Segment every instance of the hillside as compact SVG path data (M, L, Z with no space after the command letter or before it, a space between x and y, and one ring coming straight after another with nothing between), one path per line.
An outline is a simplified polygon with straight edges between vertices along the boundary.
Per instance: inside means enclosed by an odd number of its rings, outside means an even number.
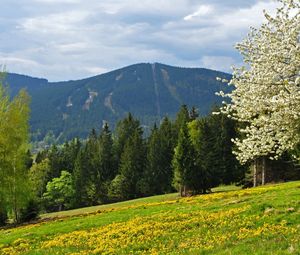
M163 116L174 117L181 105L196 106L202 115L207 114L214 103L219 103L222 99L216 96L215 92L226 89L225 85L216 81L216 77L229 77L228 74L201 68L179 68L156 63L152 64L143 63L130 66L104 74L81 80L51 83L46 80L13 74L8 74L7 80L14 95L21 87L26 87L32 97L31 110L31 127L36 139L43 139L47 132L52 130L56 137L60 137L60 141L69 139L75 136L86 137L92 128L101 128L103 121L107 121L113 129L116 122L121 119L129 112L133 113L139 119L146 129L155 122L159 122Z
M30 224L11 229L0 230L0 254L160 254L299 254L300 250L299 240L300 236L300 181L241 190L219 189L211 194L185 198L179 198L174 194L153 197L129 201L117 204L94 207L55 214L44 215L44 220L34 224Z

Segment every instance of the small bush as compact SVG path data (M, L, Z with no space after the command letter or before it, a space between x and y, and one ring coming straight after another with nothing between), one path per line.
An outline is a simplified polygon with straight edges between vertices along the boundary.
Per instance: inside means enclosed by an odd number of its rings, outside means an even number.
M26 222L31 221L37 219L39 214L40 208L39 203L35 200L31 199L33 200L30 200L25 208L21 209L20 214L20 222Z

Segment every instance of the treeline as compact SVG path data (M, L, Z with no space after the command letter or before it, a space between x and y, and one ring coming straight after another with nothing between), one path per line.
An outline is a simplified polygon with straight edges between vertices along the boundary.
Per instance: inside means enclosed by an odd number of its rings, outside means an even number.
M154 125L149 136L145 138L139 121L130 114L118 123L113 135L106 123L99 132L92 130L87 140L83 142L78 139L74 139L59 147L54 145L49 149L39 152L29 172L36 199L44 210L51 211L81 207L136 198L146 196L168 193L178 190L183 196L209 192L211 188L219 185L239 182L244 177L245 167L241 166L232 154L232 144L231 139L236 136L235 123L222 114L215 115L199 118L195 108L189 110L186 106L182 106L174 122L165 117L159 126Z

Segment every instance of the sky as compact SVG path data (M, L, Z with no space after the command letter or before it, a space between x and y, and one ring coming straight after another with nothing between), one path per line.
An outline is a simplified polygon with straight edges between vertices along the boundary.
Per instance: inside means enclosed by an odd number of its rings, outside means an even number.
M259 27L264 20L263 9L273 14L278 4L271 0L1 0L0 17L0 65L4 66L7 71L38 77L46 78L51 81L73 80L93 76L129 65L144 62L157 62L176 66L189 67L202 67L231 73L231 65L238 66L242 64L242 58L233 46L247 36L250 27Z

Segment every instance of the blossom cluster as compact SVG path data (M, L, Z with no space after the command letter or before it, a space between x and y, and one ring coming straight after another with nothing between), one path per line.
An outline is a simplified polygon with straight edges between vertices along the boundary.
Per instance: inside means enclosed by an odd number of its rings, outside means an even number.
M237 148L235 152L241 163L263 156L267 156L271 159L277 159L282 153L295 147L300 141L300 39L300 0L280 0L282 7L277 9L276 17L272 17L265 12L267 22L258 29L252 28L247 38L242 42L237 44L237 48L244 58L245 66L233 69L233 78L228 84L234 86L234 90L228 94L220 93L220 95L231 99L230 103L224 105L222 111L232 118L237 120L242 123L241 127L242 138L238 138L234 140Z

